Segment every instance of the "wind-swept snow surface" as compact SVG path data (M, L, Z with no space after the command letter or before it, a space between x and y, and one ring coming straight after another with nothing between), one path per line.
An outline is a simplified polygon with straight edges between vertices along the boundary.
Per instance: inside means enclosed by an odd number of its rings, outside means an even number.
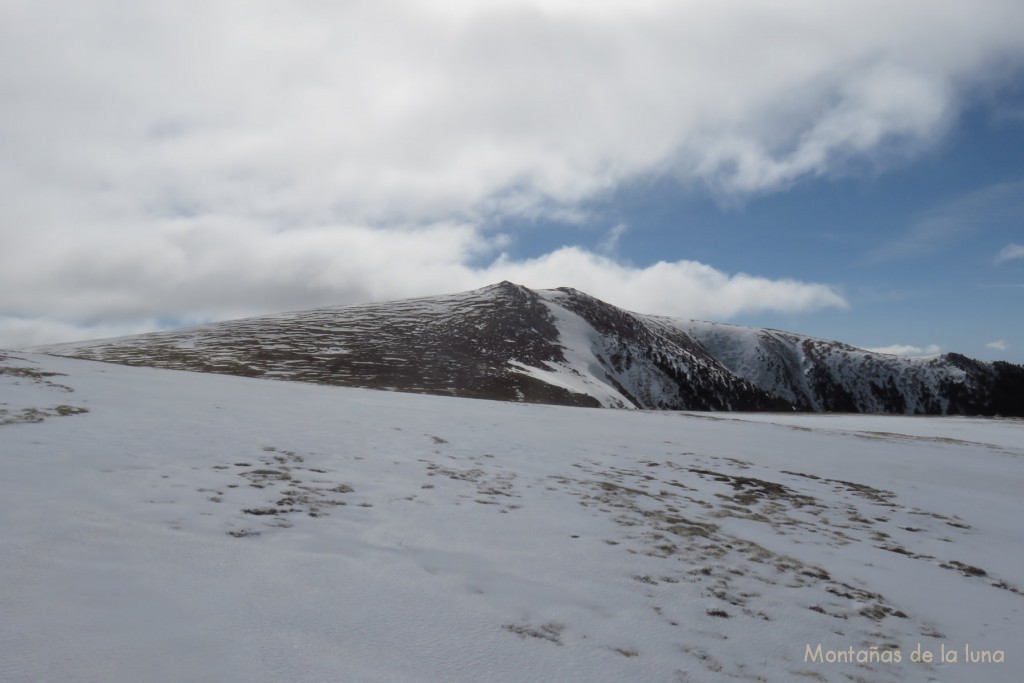
M569 681L1020 681L1023 675L1024 423L1013 420L844 416L653 413L530 405L383 392L124 366L18 353L0 353L0 680L10 683L45 681ZM934 654L931 663L910 661L917 647Z

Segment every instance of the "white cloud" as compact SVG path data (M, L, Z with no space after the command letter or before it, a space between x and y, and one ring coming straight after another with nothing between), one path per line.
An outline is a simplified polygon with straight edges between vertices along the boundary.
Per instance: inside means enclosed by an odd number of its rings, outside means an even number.
M606 255L610 255L615 253L618 247L619 242L624 235L628 232L628 226L624 223L619 223L609 230L598 246L598 250Z
M1024 181L994 184L967 194L936 207L917 220L908 232L874 250L869 256L869 260L877 262L925 255L951 246L981 232L1012 229L1019 225L1024 209ZM996 263L1024 256L1024 248L1011 243L996 258Z
M576 247L566 247L539 258L521 262L513 262L501 259L484 271L487 280L505 279L538 287L554 287L567 282L576 288L630 310L690 318L726 318L745 313L772 311L792 313L831 307L847 308L846 300L836 291L825 285L786 280L775 280L742 274L729 275L711 267L694 261L660 262L645 268L624 266L610 259Z
M941 135L969 91L997 86L1024 55L1024 5L1016 0L940 1L737 2L464 0L460 2L284 3L273 0L141 2L37 0L5 4L0 30L0 184L5 190L0 209L0 313L9 318L70 321L106 318L119 325L166 317L194 319L461 289L495 280L504 272L527 284L572 285L638 309L720 317L756 310L799 311L844 304L838 293L822 285L725 273L671 253L665 262L638 269L580 249L567 247L523 263L499 257L501 246L488 227L508 216L585 222L591 203L637 177L675 176L683 185L710 188L723 200L782 189L803 178L914 151Z
M876 353L914 357L927 357L939 355L941 352L941 348L934 344L923 347L908 345L895 344L890 346L869 348L865 347L865 350Z
M1012 243L1002 249L997 255L995 259L996 264L1000 264L1012 260L1024 258L1024 245L1020 245Z
M832 1L827 10L804 2L589 3L437 2L320 3L224 2L134 3L131 12L112 0L83 0L74 6L42 0L7 9L3 31L3 80L18 97L4 101L2 144L32 171L47 172L62 188L93 196L112 186L153 212L228 210L259 215L343 216L350 220L449 215L453 212L487 211L496 200L575 202L643 171L672 170L685 180L706 183L725 193L760 191L785 185L804 175L827 173L834 163L899 144L926 142L940 132L957 107L958 89L987 76L986 67L1021 52L1020 5L1012 0L988 0L967 10L956 3L908 2L895 11L886 3L884 29L866 2Z
M995 350L1002 351L1006 351L1009 347L1005 340L999 340L991 342L985 344L986 347Z
M58 320L45 317L23 318L0 316L0 349L14 350L42 344L99 339L156 331L162 327L156 320L131 322L120 324L109 324Z
M162 225L158 238L141 239L126 233L117 251L80 239L60 246L61 257L45 268L25 269L17 276L31 292L36 306L59 320L75 320L83 311L130 326L148 317L157 301L163 317L209 320L351 302L383 300L474 288L506 279L534 287L572 286L619 305L636 310L687 317L724 318L748 312L772 311L795 312L847 306L842 295L827 285L728 274L693 261L661 262L645 268L627 266L579 247L565 247L535 259L517 261L499 252L505 236L485 239L470 225L452 224L388 230L339 226L280 233L248 223L217 223L199 219L182 219ZM0 288L0 310L16 310L24 293ZM44 319L42 331L32 333L46 342L69 341L73 338L54 336L63 330ZM0 325L0 347L11 343ZM28 333L23 319L17 341ZM18 311L24 319L31 311Z

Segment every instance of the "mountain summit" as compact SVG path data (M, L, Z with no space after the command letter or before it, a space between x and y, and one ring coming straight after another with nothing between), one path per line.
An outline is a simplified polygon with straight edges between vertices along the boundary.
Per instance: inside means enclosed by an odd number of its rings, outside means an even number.
M925 360L874 353L841 343L778 331L638 314L621 309L574 289L533 290L507 281L469 292L372 304L332 307L210 324L194 328L95 341L36 347L38 352L118 363L420 393L578 406L684 410L786 410L917 414L1024 415L1024 367L999 362L985 363L952 353Z

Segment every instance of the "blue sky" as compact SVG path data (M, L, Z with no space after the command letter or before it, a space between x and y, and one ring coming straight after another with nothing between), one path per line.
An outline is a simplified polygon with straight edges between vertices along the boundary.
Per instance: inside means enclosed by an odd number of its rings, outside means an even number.
M534 287L572 286L631 310L780 328L908 354L958 351L977 358L1024 361L1021 298L1024 294L1024 4L1016 0L906 0L897 5L879 0L732 0L469 0L285 3L272 0L140 2L39 0L5 6L0 36L0 348L120 335L258 314L467 290L506 279Z
M735 316L729 322L795 331L872 348L911 346L910 355L927 355L930 346L983 359L1024 363L1024 258L1000 259L998 254L1009 245L1024 243L1024 85L1012 86L968 104L933 145L906 158L888 161L882 167L849 169L824 177L802 180L787 188L738 201L724 201L700 189L682 188L673 178L656 178L634 183L603 200L595 211L603 219L581 226L549 221L528 221L515 224L516 240L508 251L518 257L535 257L565 244L583 244L596 251L608 250L615 226L621 226L612 253L640 266L663 260L695 259L729 271L836 284L850 308L799 314L760 313Z

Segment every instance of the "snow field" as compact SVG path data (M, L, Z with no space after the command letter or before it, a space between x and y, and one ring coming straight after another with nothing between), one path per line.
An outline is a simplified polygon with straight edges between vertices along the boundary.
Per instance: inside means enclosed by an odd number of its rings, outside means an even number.
M130 367L19 353L0 353L0 490L4 506L0 544L0 681L620 681L811 680L842 681L1019 680L1022 674L1024 533L1021 529L1024 427L1020 421L851 416L661 413L563 408L412 395ZM806 663L805 647L821 643L824 650L886 648L903 653L902 663ZM926 648L1002 650L1005 663L911 663L907 657L919 642Z

